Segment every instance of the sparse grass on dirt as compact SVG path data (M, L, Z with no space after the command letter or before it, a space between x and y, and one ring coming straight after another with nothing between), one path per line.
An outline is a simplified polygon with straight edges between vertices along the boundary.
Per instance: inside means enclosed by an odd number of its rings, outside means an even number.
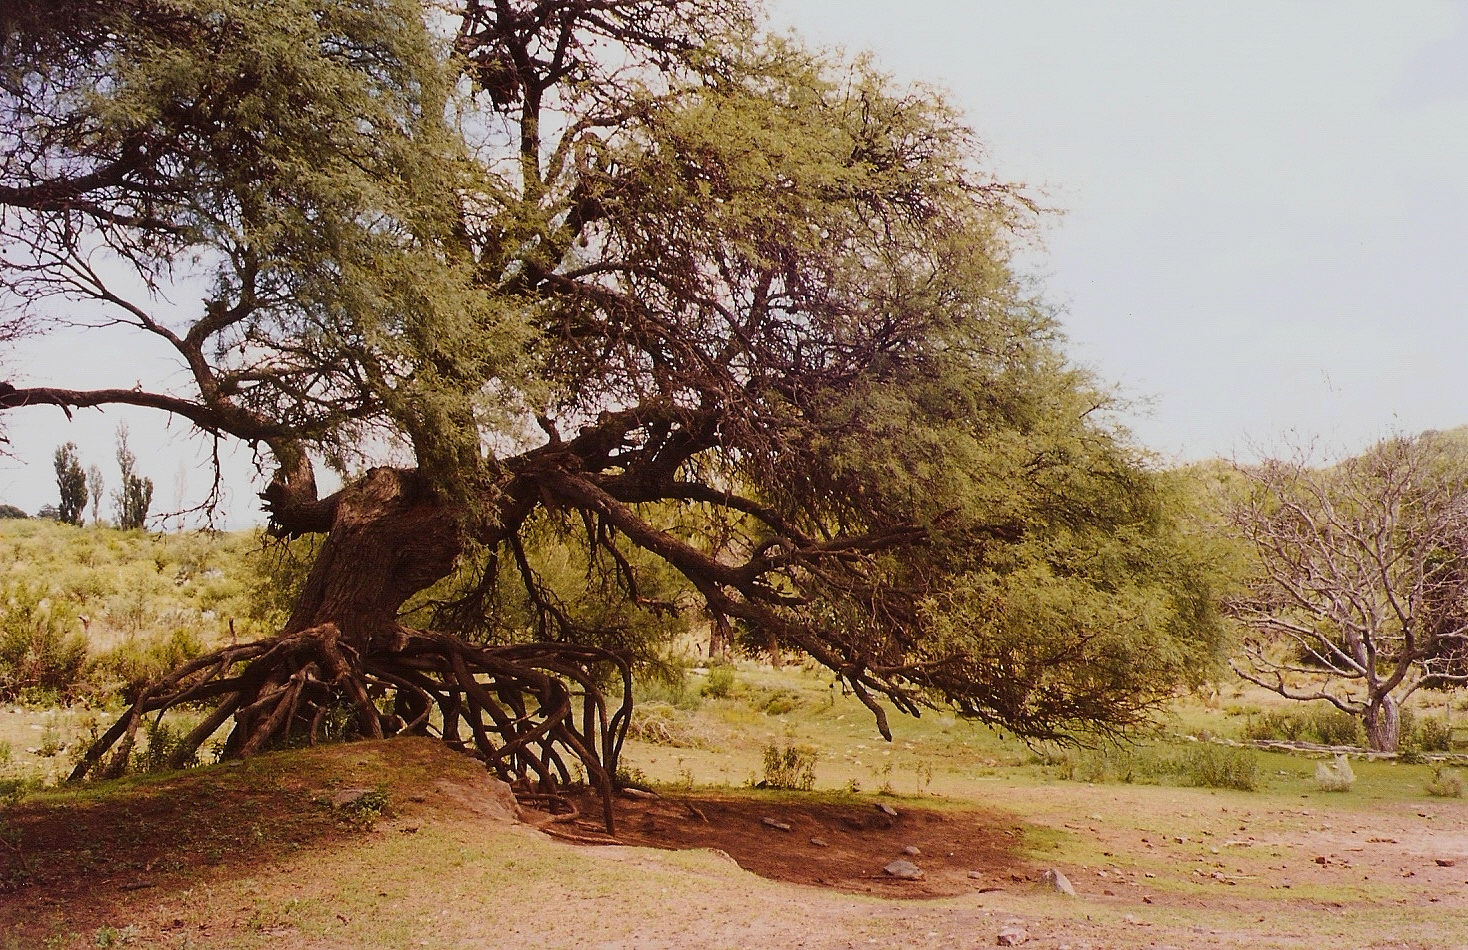
M1459 947L1468 928L1468 808L1452 765L1351 759L1355 781L1344 791L1323 792L1315 777L1318 757L1212 744L1215 736L1238 741L1269 706L1267 697L1226 687L1224 695L1183 698L1158 735L1132 747L1029 748L993 730L939 713L893 718L894 742L881 741L867 712L822 670L743 663L690 671L684 681L657 683L622 765L662 794L619 801L619 838L607 845L591 806L583 823L546 825L549 834L496 819L484 808L492 787L478 764L424 739L320 747L165 775L32 794L0 815L0 950L78 950L103 946L218 948L750 947L991 946L999 929L1016 921L1035 947ZM55 779L95 710L30 706L0 709L0 778ZM1432 695L1417 721L1441 721L1451 744L1461 699ZM904 855L925 871L921 881L898 881L881 867ZM785 782L769 751L798 750L799 781ZM1052 866L1073 881L1078 897L1059 895L1038 880ZM757 783L805 785L813 791L756 790ZM351 803L332 805L337 794L354 789ZM885 827L883 804L900 816Z

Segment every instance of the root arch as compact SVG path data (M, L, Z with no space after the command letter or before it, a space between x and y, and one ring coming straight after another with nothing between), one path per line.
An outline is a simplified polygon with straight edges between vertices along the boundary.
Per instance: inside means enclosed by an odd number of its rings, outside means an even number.
M351 734L368 739L403 733L437 735L449 745L483 760L487 767L537 801L556 800L564 788L578 779L577 766L601 797L606 825L610 832L617 763L631 713L631 668L623 658L600 648L558 642L483 647L443 633L399 628L383 647L358 647L343 636L338 624L327 622L271 639L227 646L195 659L145 690L113 725L93 743L71 774L71 779L118 777L125 772L145 721L175 708L202 705L209 711L172 751L168 765L180 768L194 758L201 746L233 717L234 723L221 751L224 758L242 758L270 748L321 741L333 717L345 716ZM620 686L620 699L610 695L612 686Z

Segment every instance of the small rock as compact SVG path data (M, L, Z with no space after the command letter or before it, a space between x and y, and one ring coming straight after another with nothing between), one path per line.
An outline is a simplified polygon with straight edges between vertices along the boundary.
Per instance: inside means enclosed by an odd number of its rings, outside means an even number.
M918 880L923 878L924 873L921 869L911 862L899 859L889 863L882 869L886 874L904 880Z
M1182 844L1187 842L1186 836L1182 836L1174 836L1173 840L1178 844Z
M621 789L621 794L626 797L637 799L650 800L660 797L655 793L647 790L629 786Z
M898 813L895 808L885 803L876 803L876 809L889 817L894 818L898 817Z
M817 837L813 837L809 839L811 844L815 846L824 848L829 847L829 843L824 839Z
M908 845L903 848L903 853L912 856L921 856L922 852L916 845Z
M1077 896L1073 885L1062 872L1054 868L1044 870L1042 877L1046 884L1058 892L1071 896Z
M1439 858L1435 860L1436 865L1440 867L1454 867L1456 864L1456 859L1451 859Z
M373 793L376 789L368 788L348 788L337 791L332 795L331 804L333 808L344 808L356 804L368 795Z
M1316 856L1314 859L1314 863L1321 865L1325 865L1328 863L1328 859L1324 856Z
M975 880L983 880L983 874L976 870L969 870L967 873L967 878Z
M997 946L1017 946L1026 943L1029 939L1029 933L1021 927L1007 927L999 932L996 939Z
M769 817L763 817L760 822L764 825L780 831L789 832L793 829L790 824L778 821L777 819Z

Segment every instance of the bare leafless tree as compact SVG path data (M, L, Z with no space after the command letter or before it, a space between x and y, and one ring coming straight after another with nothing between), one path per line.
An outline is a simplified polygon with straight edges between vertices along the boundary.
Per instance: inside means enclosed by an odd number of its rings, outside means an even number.
M1448 665L1468 635L1465 597L1468 593L1468 472L1451 442L1430 434L1386 439L1364 454L1328 468L1312 468L1303 454L1240 469L1251 485L1247 496L1233 507L1233 522L1257 552L1258 566L1248 594L1233 606L1251 632L1231 666L1243 678L1292 700L1323 700L1361 719L1371 748L1394 752L1400 739L1399 705L1429 679L1438 684L1468 680Z

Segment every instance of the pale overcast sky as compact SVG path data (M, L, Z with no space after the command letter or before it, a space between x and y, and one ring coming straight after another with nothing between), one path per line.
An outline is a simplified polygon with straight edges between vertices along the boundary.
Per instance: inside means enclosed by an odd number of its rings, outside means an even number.
M771 18L821 44L871 50L895 77L947 86L988 148L986 163L1004 177L1030 183L1066 214L1051 221L1036 268L1062 314L1073 357L1148 406L1127 419L1140 441L1171 460L1250 453L1250 443L1275 444L1290 434L1354 452L1382 434L1468 424L1463 381L1468 349L1468 4L1443 2L1002 2L979 0L767 0ZM82 413L69 426L55 409L8 414L17 460L0 461L0 499L33 511L56 496L49 455L59 441L74 439L115 484L110 437L119 414ZM170 373L169 366L117 343L72 338L18 354L22 365L60 367L73 385L125 384ZM208 480L181 423L165 432L149 414L131 413L141 469L158 483L155 511L199 501ZM257 521L247 456L232 459L230 523Z
M1129 421L1142 443L1173 459L1249 453L1250 443L1276 444L1290 432L1338 450L1355 451L1385 433L1468 424L1464 379L1468 337L1468 4L1390 2L989 2L965 0L770 0L773 17L821 43L873 50L895 76L947 86L989 149L989 164L1003 176L1040 186L1066 214L1050 225L1042 268L1050 298L1062 307L1073 356L1151 407Z

